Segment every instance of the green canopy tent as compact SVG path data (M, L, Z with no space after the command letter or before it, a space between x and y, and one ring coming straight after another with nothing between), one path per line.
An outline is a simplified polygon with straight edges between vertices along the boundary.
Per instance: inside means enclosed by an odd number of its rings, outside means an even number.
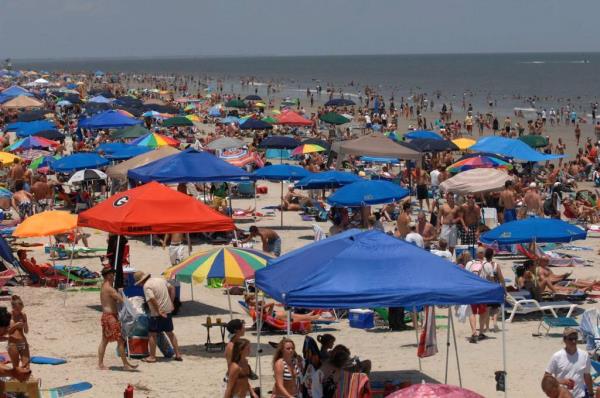
M348 123L350 120L342 115L339 114L335 112L329 112L320 116L319 119L324 122L327 123L335 125L339 125Z
M151 133L151 131L145 128L140 125L136 125L134 126L128 127L114 131L110 134L113 139L134 139Z
M173 127L188 126L192 126L194 125L192 121L186 117L182 116L176 116L171 118L164 120L162 125L165 127Z
M242 100L236 99L232 99L225 103L225 107L232 108L247 108L247 104Z

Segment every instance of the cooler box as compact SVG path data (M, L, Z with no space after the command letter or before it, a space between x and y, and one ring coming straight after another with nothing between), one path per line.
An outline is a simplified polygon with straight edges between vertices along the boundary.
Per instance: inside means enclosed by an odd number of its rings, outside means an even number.
M125 296L130 297L139 296L144 297L143 288L140 286L135 286L134 274L136 270L131 268L127 268L123 270L124 284L124 292Z
M128 338L128 348L129 356L133 358L143 358L149 356L148 340L149 341L148 337L138 336L133 336Z
M268 187L266 186L257 186L256 189L256 193L259 194L267 194L268 192Z
M364 309L351 309L349 312L349 319L350 327L355 328L365 329L369 329L374 327L374 313L372 310Z
M476 257L476 249L477 249L476 245L471 246L465 245L457 245L455 248L455 258L458 259L463 252L468 251L473 259Z

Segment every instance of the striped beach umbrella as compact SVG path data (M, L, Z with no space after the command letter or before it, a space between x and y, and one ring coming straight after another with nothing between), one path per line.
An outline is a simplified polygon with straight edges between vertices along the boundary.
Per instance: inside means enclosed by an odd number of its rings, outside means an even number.
M132 145L144 146L152 148L156 148L164 146L177 146L181 143L179 141L173 138L163 135L156 133L150 133L136 139L130 142L131 146Z
M315 144L302 144L294 149L292 152L292 156L297 156L299 155L326 151L326 149L319 145Z
M54 161L60 159L60 155L56 155L52 156L40 156L32 160L29 166L30 170L37 170L41 168L45 168L50 166Z
M7 151L13 152L14 151L20 151L30 149L40 149L44 148L56 147L60 145L58 142L47 139L42 137L34 136L30 136L16 142L7 148Z
M458 138L451 141L461 150L464 150L475 144L477 142L473 139L467 138Z
M471 157L460 160L451 165L447 167L447 171L453 173L457 173L471 169L482 168L510 169L512 169L513 165L509 163L497 158L489 156L479 156L475 157Z
M11 153L5 152L0 152L0 163L5 164L12 164L17 159L19 159L19 157Z
M182 282L191 283L200 283L207 279L223 279L225 284L232 285L242 285L246 279L254 277L255 271L266 266L267 260L271 257L264 253L256 250L230 247L223 247L216 249L210 249L198 252L194 254L179 264L169 268L163 272L163 276L168 279L175 279Z

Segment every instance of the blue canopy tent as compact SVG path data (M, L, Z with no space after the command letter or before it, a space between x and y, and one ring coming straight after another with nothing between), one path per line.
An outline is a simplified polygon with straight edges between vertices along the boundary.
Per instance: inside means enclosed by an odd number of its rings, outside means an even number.
M254 176L242 169L232 165L208 152L200 152L193 149L188 149L170 156L165 157L155 161L128 171L128 178L139 182L146 183L152 181L163 183L213 182L236 181L245 181L252 180Z
M586 239L587 234L585 230L577 226L558 219L530 218L506 223L505 223L481 235L480 238L481 242L488 244L496 243L499 244L511 244L537 242L551 242L555 243Z
M123 160L127 160L134 157L150 151L152 150L152 148L140 146L132 145L126 145L125 147L119 148L111 152L106 154L105 157L110 160L114 160L118 161Z
M8 97L14 97L22 95L25 96L32 96L34 95L27 90L21 87L17 86L12 86L0 92L1 95Z
M65 173L72 173L79 170L87 169L100 168L108 165L109 161L103 157L95 153L79 152L62 158L55 161L49 167L56 172Z
M7 131L14 131L18 137L22 138L33 135L38 132L48 130L53 130L57 128L54 122L46 120L35 120L37 121L25 122L16 122L8 124Z
M433 132L434 131L422 130L418 130L414 131L410 131L404 134L404 137L408 139L428 139L443 140L444 138L437 133Z
M79 127L89 129L121 128L141 124L142 120L134 119L114 110L109 110L95 115L88 118L81 119L79 122Z
M332 205L347 207L356 207L395 202L409 195L409 191L402 187L389 181L377 180L363 180L363 181L352 183L341 188L328 198L327 202Z
M357 175L349 172L333 171L325 171L327 172L314 173L302 179L295 184L295 186L301 189L330 189L337 188L356 182L364 180Z
M398 239L376 230L365 231L350 230L327 239L309 244L268 262L268 266L255 273L255 286L288 307L347 309L359 308L398 307L414 308L427 305L447 305L487 303L504 303L504 288L498 284L489 282L463 269L448 261L405 241ZM453 328L452 309L448 308L449 327ZM259 329L262 324L259 317Z
M114 100L115 99L110 99L100 95L93 97L88 100L89 103L96 103L109 104L113 102Z
M549 155L541 153L533 149L521 140L507 138L501 137L491 136L482 138L474 145L468 148L469 150L481 152L489 152L502 155L513 158L516 160L527 162L536 162L552 160L561 158L565 155Z
M246 119L240 123L240 129L247 130L262 130L273 129L273 125L270 124L261 120L256 119L252 118L247 118L249 119Z
M283 164L278 165L273 165L264 167L254 172L254 178L257 179L281 181L281 197L282 201L281 206L283 207L283 181L298 181L312 174L304 168L298 166ZM283 226L283 210L280 213L280 225Z

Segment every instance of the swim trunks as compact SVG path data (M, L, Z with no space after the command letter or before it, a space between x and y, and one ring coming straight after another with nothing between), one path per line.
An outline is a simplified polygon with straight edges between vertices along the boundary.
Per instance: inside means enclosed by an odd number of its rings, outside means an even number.
M118 319L117 314L111 313L103 313L101 318L101 322L103 335L109 342L119 341L122 337L121 332L121 325Z

